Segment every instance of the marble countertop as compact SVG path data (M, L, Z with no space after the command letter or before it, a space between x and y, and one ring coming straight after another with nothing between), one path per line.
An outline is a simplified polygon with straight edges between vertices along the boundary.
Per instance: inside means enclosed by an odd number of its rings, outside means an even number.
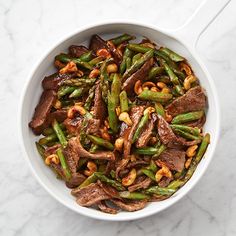
M236 108L235 104L236 98L236 1L231 1L224 11L209 28L200 39L197 49L200 55L213 77L217 86L222 110L222 132L215 156L207 172L197 185L189 194L176 204L160 214L132 222L107 222L90 219L77 214L66 208L52 198L39 184L33 176L24 160L18 141L16 113L18 109L18 101L28 74L32 67L44 52L63 36L85 24L110 19L132 19L155 24L161 27L175 28L183 24L192 14L201 1L196 0L149 0L147 6L140 0L70 0L66 1L60 0L0 0L0 28L1 62L0 77L1 81L0 92L0 104L1 108L0 125L0 140L1 146L0 169L0 236L17 235L102 235L172 235L191 236L210 235L218 236L229 235L236 235L236 148L235 144L236 128Z

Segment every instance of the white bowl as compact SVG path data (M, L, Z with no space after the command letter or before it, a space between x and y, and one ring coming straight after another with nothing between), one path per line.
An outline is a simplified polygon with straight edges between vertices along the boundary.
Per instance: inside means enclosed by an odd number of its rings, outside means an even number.
M30 75L22 97L20 112L20 138L26 159L30 166L33 173L39 182L53 197L64 205L76 212L86 216L102 220L119 221L132 220L145 217L159 212L167 208L176 202L189 192L198 181L206 170L212 158L217 142L219 134L219 104L217 99L216 90L212 80L209 74L194 51L186 48L183 43L175 39L174 32L172 35L154 26L129 22L118 22L112 23L108 23L91 26L78 31L68 36L53 47L40 61ZM110 215L94 209L79 206L75 201L75 199L70 193L70 189L67 188L63 182L55 178L54 173L48 168L45 165L38 153L35 146L35 142L38 138L32 132L29 128L28 124L32 117L35 107L38 102L42 90L41 85L41 81L45 75L49 75L55 71L53 64L55 55L66 51L71 44L87 44L88 41L92 34L98 34L106 38L112 35L125 32L136 35L146 36L156 43L169 47L178 53L184 56L188 60L206 92L208 99L207 119L203 131L211 133L211 142L203 159L198 166L193 176L184 186L168 199L160 202L154 202L149 204L142 210L135 212L121 212L115 215Z

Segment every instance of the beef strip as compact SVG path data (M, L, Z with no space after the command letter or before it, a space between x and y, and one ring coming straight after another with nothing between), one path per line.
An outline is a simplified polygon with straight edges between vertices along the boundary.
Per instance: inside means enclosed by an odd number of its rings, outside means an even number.
M56 92L53 90L45 90L47 91L43 91L42 96L41 94L40 100L38 104L35 109L34 115L32 120L29 124L35 134L37 135L41 134L45 126L47 119L48 114L49 114L52 107L56 99Z
M197 87L192 88L186 92L186 94L180 97L175 100L170 104L167 107L167 113L173 117L179 114L194 111L203 110L206 106L206 97L204 93L202 88L199 86L195 86Z
M60 109L58 110L57 110L48 114L47 120L45 126L46 126L45 128L51 125L52 121L55 119L60 123L64 121L67 117L67 110L65 109Z
M69 50L69 54L73 57L79 57L85 53L89 51L90 50L86 47L82 45L72 45L67 49Z
M79 125L81 124L81 117L77 117L72 119L69 118L65 119L63 123L70 134L78 134Z
M75 146L76 154L81 157L84 157L93 159L108 160L110 161L115 160L115 156L113 152L109 151L100 151L95 153L91 153L84 149L80 142L80 140L79 136L69 139L72 140Z
M133 192L140 189L144 189L148 188L152 181L150 178L147 177L145 178L141 181L140 182L136 182L136 183L128 187L129 192Z
M162 152L158 159L159 160L163 162L170 170L174 170L180 172L183 170L185 161L185 151L174 149L169 148Z
M154 128L154 121L152 118L145 126L142 131L136 142L136 147L139 148L145 147L149 141L151 137L153 128Z
M174 178L170 178L163 176L161 180L158 184L159 187L167 187L169 184L173 179Z
M110 201L113 203L117 206L124 210L131 212L143 209L146 206L147 202L146 200L132 201L126 202L116 199L111 199Z
M117 190L111 186L102 182L99 180L97 182L99 186L103 189L104 192L112 198L120 198L119 194Z
M105 48L107 49L107 45L105 40L104 40L96 34L92 36L90 42L89 49L94 51L94 53L98 52L96 51L103 48Z
M66 181L66 186L69 188L75 188L79 186L79 185L85 181L86 177L82 174L77 172L78 173L73 173L71 178L69 179L71 180Z
M136 107L132 107L130 111L130 119L131 119L133 123L132 126L127 129L127 137L128 138L124 137L124 158L128 158L128 157L130 154L132 142L132 139L137 127L140 120L143 114L144 108L146 107L142 106L134 106Z
M86 132L88 134L92 134L96 135L99 134L100 130L100 128L101 120L92 118L88 120L88 122Z
M61 82L64 80L70 79L75 77L77 75L74 73L71 74L67 73L63 74L57 73L55 73L49 76L46 76L42 81L42 86L44 90L53 89L53 90L57 90L59 87Z
M97 183L93 183L81 189L75 189L71 191L71 194L75 196L76 197L76 201L79 205L84 206L90 206L94 205L103 200L109 199L112 198L108 195L106 193Z
M143 160L138 160L131 162L128 163L126 167L129 169L138 167L146 165L150 164L149 163L149 161L146 161L142 159Z
M100 120L101 122L102 124L107 114L106 104L104 102L102 98L102 94L100 82L99 80L97 83L96 81L96 86L94 100L94 116L95 118Z
M117 214L118 212L118 210L110 207L108 206L107 205L105 201L101 201L97 203L98 208L103 212L111 214Z
M57 149L61 147L61 144L56 144L50 147L47 147L45 150L45 156L48 156L56 153Z
M129 77L125 80L122 86L122 89L126 91L129 94L131 94L133 91L134 86L137 81L139 80L144 81L147 76L149 71L153 64L153 60L151 59L146 62L145 62L143 66Z
M108 49L112 55L113 59L114 57L114 62L119 65L121 63L122 57L122 56L116 48L112 43L108 41L107 44Z
M188 141L181 137L176 136L170 126L165 120L162 116L159 115L158 118L158 134L160 138L161 142L169 147L176 148L181 148L181 146L191 146L197 144L201 142L201 140L198 140Z

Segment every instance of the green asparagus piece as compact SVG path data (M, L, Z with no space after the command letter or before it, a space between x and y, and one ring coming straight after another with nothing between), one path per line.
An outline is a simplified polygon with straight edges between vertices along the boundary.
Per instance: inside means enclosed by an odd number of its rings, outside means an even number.
M118 118L116 112L116 103L115 99L110 93L109 91L108 93L108 118L109 124L113 132L116 133L118 132Z
M95 183L97 180L98 179L96 175L96 172L95 172L87 178L85 179L87 180L83 180L85 181L81 183L78 188L80 189L85 187L91 184L91 183Z
M121 79L120 79L118 74L114 74L114 75L111 87L111 95L114 99L115 104L116 108L119 104L119 96L121 89Z
M88 62L91 66L94 66L103 61L105 59L103 57L99 56L100 57L96 57Z
M74 90L69 96L69 98L76 98L80 97L83 93L84 89L82 88L78 88Z
M119 96L120 100L120 104L121 112L128 112L129 108L128 100L126 91L122 91Z
M136 154L145 155L153 155L157 153L158 149L159 148L149 147L146 147L142 148L134 149L134 151Z
M171 82L169 77L165 75L160 75L162 76L158 76L157 79L158 82L162 82L168 84L172 83Z
M210 142L210 135L207 133L203 138L200 146L197 153L195 158L193 159L187 172L184 178L184 181L188 181L190 179L202 158L207 149L208 146Z
M169 56L171 60L174 60L172 61L176 62L184 61L184 58L173 51L165 47L163 47L159 49L162 53L163 52Z
M149 117L149 113L148 112L144 115L143 116L140 121L134 134L132 139L132 143L136 142L141 133L141 132L143 128L146 124L148 121Z
M154 78L159 75L163 74L164 70L164 68L162 67L153 67L150 71L148 77L149 81L150 80Z
M173 128L174 133L175 133L180 136L188 140L198 140L202 138L200 136L196 136L192 134L188 133L187 132L177 128Z
M54 142L58 140L57 135L54 133L51 134L40 139L39 140L39 144L41 145L45 145L51 142Z
M119 196L122 198L136 200L142 200L147 199L150 197L147 195L139 192L135 192L123 191L124 192L119 192Z
M141 53L137 53L137 54L133 56L132 61L131 65L132 63L132 65L143 56L142 55Z
M120 72L122 75L125 71L126 69L126 60L128 57L131 58L132 52L133 51L129 50L126 46L126 48L123 55L123 59L120 65Z
M162 61L161 61L164 68L166 72L170 78L171 82L175 85L180 85L179 79L178 78L173 71L169 66L163 59Z
M53 134L54 132L53 128L49 127L47 128L45 128L42 133L45 137L46 136ZM60 124L59 125L62 130L65 130L66 129L64 124L62 123Z
M155 50L151 49L148 51L139 59L128 69L126 71L123 76L123 79L125 79L135 72L147 61L151 58L153 57L154 51Z
M178 115L175 117L173 119L171 123L174 124L179 124L188 122L197 120L203 117L204 113L204 111L197 111L195 112L191 112Z
M58 94L58 98L60 98L64 96L73 92L76 88L77 87L71 86L62 86L58 91L57 96Z
M108 184L115 188L119 191L123 191L125 189L122 185L122 184L115 180L114 180L107 178L104 174L97 172L94 173L95 175L99 180Z
M63 153L62 148L59 148L56 152L58 157L59 157L60 162L65 176L66 180L69 180L71 178L71 174L69 169L65 158Z
M52 126L63 148L65 148L67 145L67 141L65 136L57 121L56 120L55 118L53 122L52 121Z
M114 149L114 145L108 141L102 138L92 135L87 135L88 139L95 144L106 148L110 150L113 150Z
M151 159L150 164L146 169L150 170L155 173L157 170L158 169L157 166L153 160L152 161Z
M175 189L175 190L184 185L184 181L177 179L179 180L175 180L170 183L167 187L169 189L170 188L171 189Z
M150 170L143 168L145 169L141 169L142 173L149 177L151 180L156 181L156 179L154 173Z
M130 66L131 68L132 62L132 61L130 57L127 57L126 60L126 71L129 70Z
M65 54L59 54L59 55L55 57L55 59L60 61L64 63L68 63L68 62L72 61L77 65L86 69L87 69L91 70L92 68L92 66L87 62L82 61L80 58L71 58L69 55Z
M115 46L119 45L124 42L127 41L134 39L135 39L135 37L127 34L122 34L124 35L121 35L117 37L110 40L111 42L112 40L112 42Z
M94 85L95 81L96 83L96 78L89 78L86 76L83 77L78 79L68 79L64 81L63 82L64 85L68 85L73 86L82 87L80 86L88 87L92 85Z
M112 170L110 171L110 175L114 180L116 175L116 174L114 170Z
M43 159L44 161L45 159L45 155L44 152L45 154L45 149L40 143L36 142L35 142L37 150L40 155Z
M183 125L172 124L170 125L172 129L178 129L191 134L196 136L200 136L200 129L196 127L192 128L194 127L190 127L185 125Z
M155 103L155 107L156 113L162 116L163 117L165 117L165 111L163 106L161 106L163 105L159 103Z
M83 54L79 57L80 60L84 62L88 62L91 61L91 60L93 56L92 57L93 52L92 51L88 51L90 52L87 52Z
M182 86L181 88L181 85L176 85L175 84L174 89L177 94L177 96L181 96L185 94L184 93Z
M88 110L90 109L93 99L95 95L95 90L96 86L92 86L94 87L91 87L88 93L88 97L86 99L84 106L85 109Z
M166 150L166 146L163 144L156 149L158 149L156 153L157 154L154 154L152 158L155 159L157 159L160 155L162 152Z
M158 102L163 103L164 103L170 100L171 98L172 100L172 94L163 93L159 92L155 92L150 90L143 90L138 96L140 99L145 100L149 100Z
M156 186L154 186L149 188L145 191L147 194L151 194L164 195L171 195L176 191L175 189L167 188L163 188Z

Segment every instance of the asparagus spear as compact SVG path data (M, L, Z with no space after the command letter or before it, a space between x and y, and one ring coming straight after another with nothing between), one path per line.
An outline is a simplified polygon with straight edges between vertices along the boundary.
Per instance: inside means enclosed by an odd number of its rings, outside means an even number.
M119 196L122 198L136 200L140 200L147 199L150 197L147 195L139 192L135 192L123 191L124 192L119 192Z
M149 100L158 102L163 103L167 102L168 101L172 98L172 94L163 93L159 92L155 92L150 90L144 90L137 96L141 99L144 100Z
M178 54L171 50L165 47L163 47L159 49L162 53L163 52L168 55L171 59L172 60L176 62L179 62L184 60L184 58Z
M123 34L119 36L110 40L110 42L111 40L113 44L117 46L118 45L119 45L124 42L134 39L135 39L135 37L128 34Z
M56 134L56 135L58 138L63 148L65 148L67 145L67 141L65 136L57 121L56 120L55 118L53 122L52 121L52 126Z
M171 195L176 191L175 189L167 188L163 188L156 186L154 186L149 188L145 191L147 194L151 194L164 195Z
M120 100L121 113L122 112L128 112L129 108L127 95L126 91L122 91L119 96Z
M188 122L197 120L203 117L204 113L204 111L197 111L195 112L191 112L178 115L175 117L173 119L171 123L174 124L179 124Z
M88 139L94 143L95 144L106 148L110 150L114 150L114 145L108 141L102 138L92 135L87 135Z
M64 172L64 173L66 180L69 180L71 178L71 174L66 162L66 160L63 153L62 148L59 148L56 152L60 160L61 165Z

